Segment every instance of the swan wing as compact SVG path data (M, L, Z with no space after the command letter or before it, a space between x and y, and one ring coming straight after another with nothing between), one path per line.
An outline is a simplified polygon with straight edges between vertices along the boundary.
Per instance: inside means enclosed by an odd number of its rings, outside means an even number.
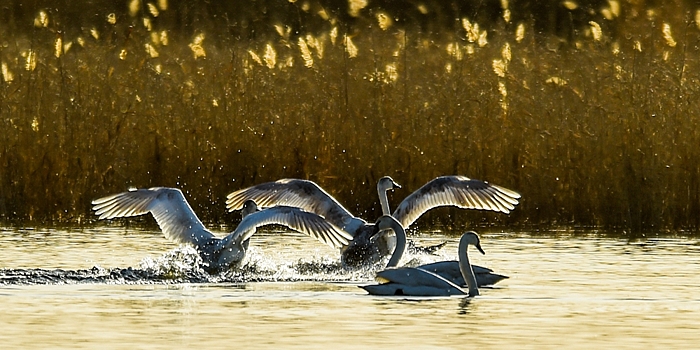
M276 206L247 215L241 222L236 229L231 235L234 237L240 237L240 241L244 241L250 238L256 231L257 227L273 224L282 225L310 236L334 248L339 248L348 244L352 237L350 234L340 229L317 214L304 211L298 208L286 206Z
M464 285L464 278L463 278L457 261L442 261L438 262L417 266L417 268L431 272L436 274L444 278L449 281L458 285Z
M454 260L448 261L442 261L421 265L417 267L421 269L436 273L444 277L443 274L456 275L462 276L459 267L459 262ZM492 269L477 265L471 265L474 273L491 273L494 271Z
M418 266L417 268L425 270L434 273L459 286L465 286L466 284L460 270L458 261L442 261ZM509 277L494 273L492 269L476 265L471 265L476 278L478 286L492 285Z
M156 187L147 189L138 189L111 195L92 201L93 209L100 219L109 219L121 217L129 217L151 213L164 234L169 240L180 243L188 243L196 245L215 237L211 232L207 230L196 215L180 190L175 188Z
M229 211L242 209L245 200L254 200L260 208L264 208L282 205L300 208L308 212L315 213L324 217L334 225L352 233L367 222L355 217L335 199L314 182L308 180L294 179L283 179L272 182L264 183L246 188L230 193L227 197L226 205Z
M509 213L519 202L520 194L508 189L483 181L460 176L444 176L433 179L404 199L397 208L392 215L406 228L427 211L438 206L456 206L460 208L487 210Z

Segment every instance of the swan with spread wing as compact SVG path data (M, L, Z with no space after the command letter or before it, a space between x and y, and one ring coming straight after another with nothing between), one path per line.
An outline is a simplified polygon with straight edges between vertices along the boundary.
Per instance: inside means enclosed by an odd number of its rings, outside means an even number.
M272 182L264 183L239 190L229 194L226 202L228 210L239 210L246 200L254 200L262 207L272 207L276 205L291 205L321 215L334 225L344 230L353 237L349 244L341 249L341 258L346 265L358 265L375 262L394 251L392 238L373 225L353 215L334 198L313 181L298 179L282 179ZM519 202L520 195L514 191L483 181L462 176L441 176L430 181L404 199L391 215L400 222L403 227L407 228L424 213L433 208L444 206L456 206L460 208L496 211L508 214ZM388 189L401 188L390 177L386 176L378 181L377 190L383 214L390 215L390 210L387 194Z
M334 248L339 248L347 245L353 236L334 225L320 215L289 206L276 206L263 210L259 210L254 200L247 200L243 203L242 210L243 219L233 232L222 238L216 236L203 225L179 189L163 187L156 187L147 189L136 189L104 197L93 201L93 209L100 219L108 219L141 215L151 213L167 239L179 243L189 244L196 248L207 270L211 272L219 272L240 266L245 256L250 237L255 233L258 227L273 224L282 225L310 236Z

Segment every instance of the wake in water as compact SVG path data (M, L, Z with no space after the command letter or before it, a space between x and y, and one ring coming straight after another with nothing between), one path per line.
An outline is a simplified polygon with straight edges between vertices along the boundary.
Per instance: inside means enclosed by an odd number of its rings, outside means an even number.
M230 270L220 274L209 274L202 267L202 261L195 249L188 246L181 246L156 258L147 257L140 262L138 268L106 268L95 266L89 269L70 270L58 269L0 269L0 285L70 284L87 283L128 284L166 284L189 283L221 283L316 281L368 281L373 280L375 273L383 268L382 265L351 269L343 266L338 259L326 257L315 257L310 260L303 259L290 263L281 263L261 254L255 249L251 249L245 263L240 269ZM415 257L407 263L412 265L417 263Z
M202 262L194 249L182 247L169 252L157 259L147 258L142 261L139 268L114 268L108 269L97 266L87 269L72 270L56 269L0 269L0 284L66 284L89 283L126 284L173 283L203 283L212 282L212 276L208 274L202 269L198 267Z

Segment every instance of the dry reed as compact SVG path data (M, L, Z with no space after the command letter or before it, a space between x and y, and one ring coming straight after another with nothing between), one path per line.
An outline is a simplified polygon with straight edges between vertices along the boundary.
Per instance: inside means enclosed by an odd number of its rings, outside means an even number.
M342 6L330 7L314 2L266 2L268 9L233 12L214 4L190 7L187 2L135 1L78 6L62 3L50 8L34 4L7 7L0 24L0 88L2 135L0 141L0 217L8 221L76 221L89 216L91 199L130 187L173 186L183 189L200 217L213 223L234 220L224 214L224 195L241 187L285 177L307 178L318 182L354 212L372 220L378 213L374 184L382 175L390 175L405 187L390 196L393 205L433 176L462 173L522 192L522 203L511 216L443 209L421 219L421 225L497 225L513 227L594 227L621 228L633 232L685 229L694 230L700 225L699 142L700 31L695 10L675 1L660 9L609 0L594 8L596 16L583 19L569 15L572 26L565 32L538 32L549 27L518 11L500 8L495 19L462 12L456 24L418 4L411 15L400 16L388 8L368 6L350 17ZM582 5L569 1L555 11L579 11Z

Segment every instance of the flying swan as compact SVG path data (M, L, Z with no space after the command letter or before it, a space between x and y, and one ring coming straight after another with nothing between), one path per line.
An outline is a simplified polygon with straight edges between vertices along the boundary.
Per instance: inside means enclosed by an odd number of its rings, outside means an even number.
M262 207L272 207L276 205L286 205L298 207L325 217L330 222L353 236L350 244L341 249L341 260L347 265L358 265L375 262L393 251L393 241L387 235L380 233L375 226L353 215L335 199L314 182L300 179L283 179L272 182L264 183L239 190L228 194L226 204L229 211L241 209L246 200L253 200ZM399 221L403 227L407 228L424 213L433 208L443 206L456 206L460 208L497 211L508 214L518 204L519 194L511 190L483 181L460 176L441 176L430 181L404 199L391 215ZM387 195L388 189L401 188L390 177L386 176L378 181L377 190L383 214L389 216L390 210Z
M377 273L377 279L381 284L359 286L373 295L396 295L419 296L436 296L467 295L471 297L479 295L478 282L468 258L467 249L469 245L474 245L483 255L484 252L480 245L480 240L478 235L472 231L468 231L461 237L458 250L460 271L467 285L467 291L463 290L460 286L434 273L418 268L410 268L406 267L398 268L389 268Z
M271 224L282 225L310 236L334 248L339 248L348 244L352 236L318 215L291 206L278 206L263 210L258 210L256 203L251 200L245 202L242 208L243 219L234 231L225 237L219 238L206 228L198 218L180 190L175 188L157 187L146 189L136 189L108 196L92 201L93 209L100 219L109 219L121 217L128 217L151 213L167 239L179 243L189 244L195 247L209 272L219 272L240 266L245 256L249 243L249 239L256 231L258 227Z

